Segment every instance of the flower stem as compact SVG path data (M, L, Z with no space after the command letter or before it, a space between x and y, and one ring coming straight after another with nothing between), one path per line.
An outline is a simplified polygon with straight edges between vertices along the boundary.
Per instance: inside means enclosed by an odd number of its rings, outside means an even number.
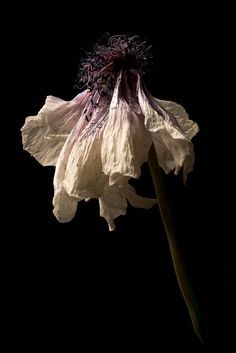
M150 149L148 161L157 197L159 204L160 212L167 236L168 241L176 277L182 294L185 302L192 322L193 328L195 332L199 339L203 342L202 335L201 335L199 322L200 320L200 311L197 304L195 297L188 275L187 271L181 252L178 242L174 227L171 212L168 203L164 185L163 183L158 160L155 149L153 143Z

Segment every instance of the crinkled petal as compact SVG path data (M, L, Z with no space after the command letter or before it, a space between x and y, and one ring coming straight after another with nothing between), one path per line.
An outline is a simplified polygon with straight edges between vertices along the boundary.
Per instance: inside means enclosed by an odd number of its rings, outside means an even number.
M141 165L147 160L149 151L151 144L151 138L150 134L146 129L142 120L130 108L127 102L119 96L119 89L120 77L119 75L110 106L109 115L109 119L104 129L101 149L102 159L102 168L104 173L109 176L109 181L110 185L116 183L119 179L121 175L136 178L140 177L141 169Z
M33 116L27 117L24 125L21 130L22 134L23 148L29 152L36 160L44 166L55 166L60 153L65 142L68 136L78 121L85 106L91 94L87 90L77 95L72 101L65 101L53 96L48 96L44 106L39 112L37 116Z
M56 165L56 169L54 179L54 197L53 202L55 215L59 221L67 221L73 218L75 211L77 202L86 199L95 197L97 198L102 194L105 182L108 178L102 173L101 162L101 132L107 120L108 104L99 102L94 109L93 100L92 98L83 112L90 112L93 107L93 112L90 119L84 114L83 118L79 120L69 136L60 154ZM71 211L69 215L64 211L70 201L70 207Z
M188 138L181 129L177 120L173 114L169 114L161 105L159 105L157 100L151 96L149 92L147 96L141 86L140 78L138 75L137 86L137 90L139 103L143 114L145 119L144 123L147 129L152 132L156 132L163 129L167 130L172 137L176 139L188 139Z
M119 186L111 185L113 186L108 186L104 190L103 194L99 199L100 212L100 216L105 218L108 224L110 232L111 231L115 229L114 219L121 215L126 215L127 201L123 192L122 188L119 188Z
M198 133L199 129L198 124L191 120L190 120L188 115L183 106L181 106L181 105L171 101L167 101L154 98L160 106L164 107L165 110L173 115L176 119L181 129L188 138L191 139Z
M53 212L55 216L59 222L63 223L71 221L74 217L77 209L77 205L80 200L72 197L68 194L62 186L61 187L55 194L53 201L54 207Z
M75 143L80 137L82 132L86 125L86 121L84 119L80 119L76 126L74 128L71 133L67 139L57 160L55 172L54 177L54 193L53 204L54 208L53 212L59 222L69 222L74 217L76 210L78 201L80 201L79 197L77 199L68 194L64 188L63 183L65 176L67 166L71 151Z
M75 143L70 154L63 184L64 187L69 195L79 198L95 198L99 197L102 193L106 182L108 178L102 173L101 156L101 139L93 135L85 139L80 140Z
M177 139L173 139L168 132L164 130L161 130L155 133L152 133L152 136L159 163L162 169L167 173L168 173L174 169L176 176L180 170L183 166L183 177L185 183L188 175L187 174L193 170L194 159L194 155L193 146L191 142L185 140Z
M148 131L155 132L165 128L164 125L165 123L162 116L158 112L153 109L143 91L139 86L138 91L138 96L139 102L142 112L144 116L144 123Z
M127 201L128 200L132 206L140 208L150 208L157 203L157 199L151 199L143 197L137 195L135 191L127 182L124 177L123 183L110 186L108 185L104 188L103 195L99 199L100 212L100 216L105 218L108 224L110 231L114 230L115 226L114 219L121 215L125 215L127 206L128 206Z
M194 153L193 146L190 139L198 132L198 127L196 123L188 119L188 116L183 107L172 102L160 101L152 97L149 93L146 95L141 86L140 79L139 77L137 87L138 97L140 106L145 118L145 125L151 133L154 144L160 165L165 172L167 173L174 169L176 175L183 166L183 178L185 183L187 175L193 169L194 159Z

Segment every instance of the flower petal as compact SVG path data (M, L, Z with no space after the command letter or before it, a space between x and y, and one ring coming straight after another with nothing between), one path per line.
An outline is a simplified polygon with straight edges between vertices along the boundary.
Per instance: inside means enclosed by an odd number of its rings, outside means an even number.
M36 160L44 166L55 166L59 155L66 140L69 134L78 121L90 95L89 91L86 90L78 95L71 101L65 101L53 96L48 96L44 106L39 112L37 116L33 116L27 117L24 125L21 130L22 132L23 148L29 152Z
M68 194L65 189L63 184L71 152L74 145L79 139L87 124L86 119L80 119L76 125L73 129L66 141L57 160L55 172L54 177L54 194L53 203L54 209L53 213L60 222L66 222L71 220L74 216L76 210L77 202L82 199L78 197L76 198ZM71 202L71 205L68 203Z
M129 177L138 178L141 172L141 166L148 157L148 152L151 145L151 137L149 132L145 128L142 120L131 109L126 101L119 96L119 86L120 82L118 77L117 83L111 103L109 113L109 119L104 129L101 149L102 159L102 168L104 173L110 177L109 180L110 185L116 183L121 175Z
M148 209L152 207L158 203L157 199L148 198L137 195L134 188L133 188L128 184L126 187L125 191L125 195L129 202L133 207L140 208Z
M171 135L165 130L161 130L157 132L152 134L153 141L157 155L159 163L162 169L167 173L175 169L175 175L177 175L180 169L183 167L183 179L185 183L187 179L187 174L193 170L194 159L194 155L193 146L191 142L185 140L179 139L173 139Z
M145 117L145 124L147 128L151 133L158 159L161 167L167 173L174 169L176 175L183 166L183 178L185 183L188 174L193 169L194 159L194 153L193 146L190 139L198 132L198 125L188 119L188 115L182 107L172 102L160 104L158 100L152 97L149 93L145 94L141 86L140 79L139 77L137 86L138 96L141 109ZM171 106L171 109L164 108Z
M61 188L55 193L53 201L54 207L53 212L55 216L59 222L63 223L71 221L74 217L76 212L78 201L80 201L81 200L75 199L69 195L67 193L63 187L61 185Z
M108 224L110 232L111 231L115 229L114 219L121 215L125 215L126 214L127 202L124 193L122 192L123 190L116 185L112 185L114 186L107 186L104 190L103 194L99 199L100 212L100 216L105 218Z
M56 165L56 169L54 179L54 197L53 201L54 209L54 213L58 220L73 218L77 202L82 200L100 196L103 192L104 186L108 178L102 173L101 162L101 144L100 135L106 121L108 109L108 103L100 101L93 110L90 120L88 122L85 113L83 119L79 120L77 124L69 136L61 152ZM68 207L69 199L71 203L69 217L65 209ZM91 104L93 100L91 98L88 108L86 104L86 110L91 109Z
M136 194L134 189L128 184L125 177L118 186L118 184L110 186L108 185L104 188L103 195L99 199L100 212L100 216L105 218L108 224L110 231L114 230L115 226L114 219L121 215L125 215L127 206L128 206L127 201L128 200L132 206L140 208L150 208L157 203L157 199L150 199L142 197Z
M179 124L181 129L188 138L191 139L198 133L199 129L198 124L191 120L190 120L188 115L183 106L181 106L181 105L171 101L167 101L154 98L160 106L164 107L165 110L173 115L177 120Z
M181 129L176 118L172 114L168 114L168 112L159 105L157 100L151 96L150 92L145 93L141 86L140 78L138 75L137 86L137 90L139 103L143 114L145 119L144 123L147 129L152 132L156 132L163 129L167 130L173 138L188 139L187 137Z
M68 194L74 197L79 198L97 198L103 193L103 189L105 185L108 178L102 173L101 156L101 139L91 134L88 138L77 141L74 145L68 160L68 162L63 183L64 187Z

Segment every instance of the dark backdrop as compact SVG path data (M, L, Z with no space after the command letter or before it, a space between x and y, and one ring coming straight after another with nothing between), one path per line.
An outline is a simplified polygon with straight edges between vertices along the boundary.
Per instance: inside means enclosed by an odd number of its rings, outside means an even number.
M213 347L221 347L231 351L234 337L233 309L233 259L231 250L232 234L222 222L223 207L219 200L222 190L217 181L222 140L218 138L218 123L221 119L219 93L222 72L216 62L223 51L218 28L218 15L196 7L180 9L167 5L165 9L156 4L152 6L138 5L129 9L122 4L96 5L89 3L81 7L58 5L53 10L46 7L34 5L18 9L24 14L19 17L11 35L12 51L11 60L12 86L10 90L14 95L11 105L11 121L14 135L13 144L14 160L12 164L12 204L8 210L10 235L8 265L11 270L10 282L13 289L10 293L18 344L31 347L44 346L47 338L51 339L50 346L66 344L66 350L70 351L69 346L73 341L78 349L96 347L112 352L117 349L131 351L138 349L147 352L158 349L163 352L173 348L191 352L203 352ZM188 315L175 278L166 237L157 207L147 211L128 207L127 215L116 219L117 229L110 234L106 223L99 215L97 200L79 204L77 214L73 221L67 224L58 224L52 213L53 181L54 167L43 168L22 148L20 131L26 116L36 114L43 104L46 96L50 94L66 99L72 99L78 92L73 88L80 58L88 43L96 41L105 31L114 34L129 32L138 33L152 43L155 57L155 64L149 84L150 92L161 99L173 100L183 105L192 119L200 125L200 133L193 139L196 155L195 169L189 177L187 186L182 184L181 177L163 175L183 255L202 310L202 328L206 343L203 347L194 335ZM148 167L144 164L142 177L134 185L141 194L153 196L153 189Z

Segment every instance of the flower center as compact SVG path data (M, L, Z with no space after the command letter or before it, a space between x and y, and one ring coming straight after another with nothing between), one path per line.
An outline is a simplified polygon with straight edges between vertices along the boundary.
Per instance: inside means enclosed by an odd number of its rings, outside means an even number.
M81 65L80 74L78 80L83 86L91 90L97 89L101 94L106 95L112 92L116 81L117 75L121 69L128 72L131 69L136 70L141 75L146 73L151 62L152 58L151 46L147 46L147 42L141 40L140 36L123 35L111 36L107 35L100 40L97 44L95 44L92 51L88 53L86 57L82 60Z

